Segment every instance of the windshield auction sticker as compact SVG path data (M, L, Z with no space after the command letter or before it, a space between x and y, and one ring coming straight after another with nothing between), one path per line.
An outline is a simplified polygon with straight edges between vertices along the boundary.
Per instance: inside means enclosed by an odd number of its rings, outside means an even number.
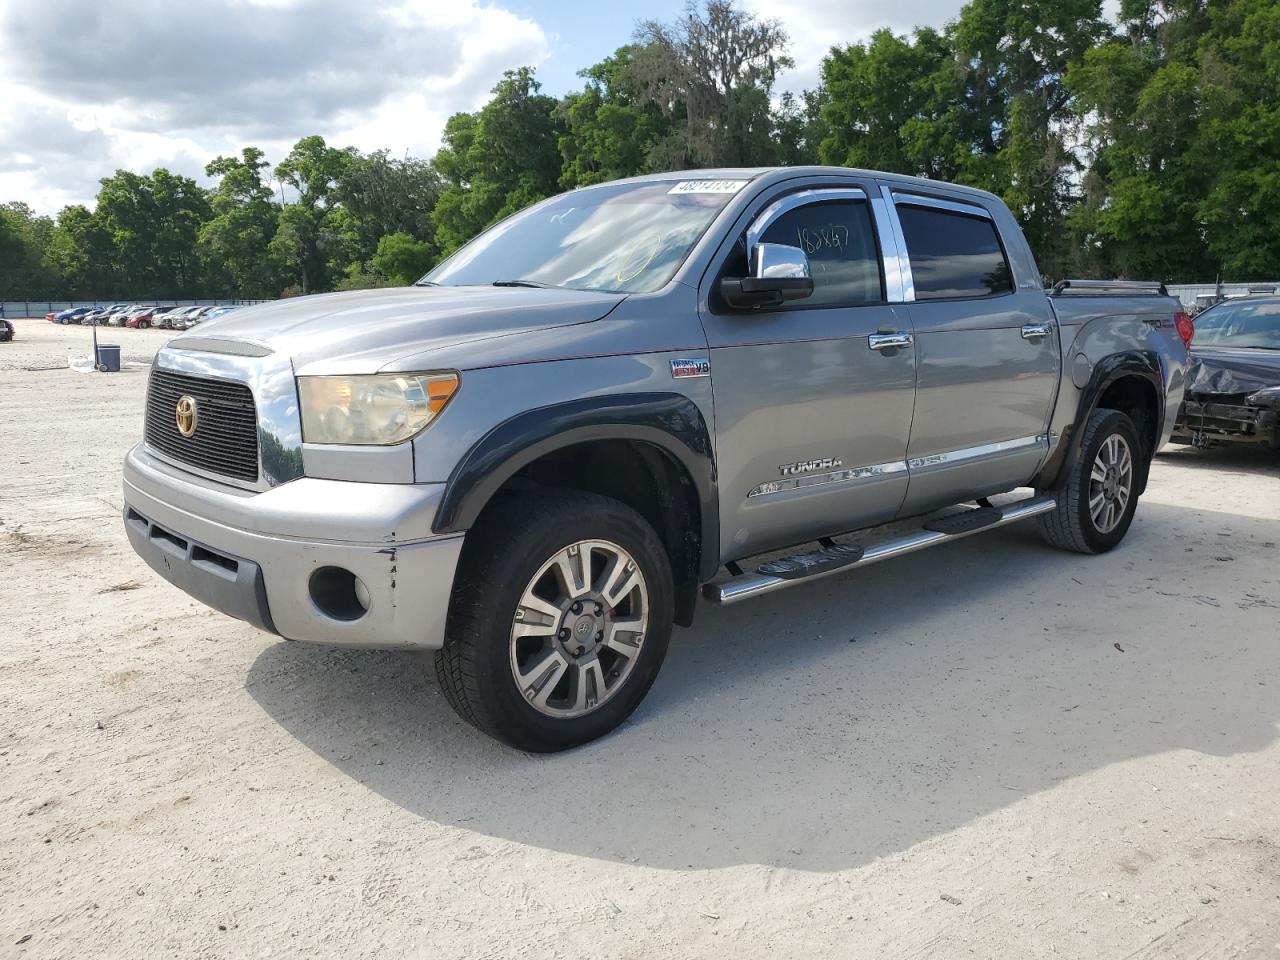
M734 194L738 192L746 185L747 181L743 180L695 180L679 182L669 190L668 194Z

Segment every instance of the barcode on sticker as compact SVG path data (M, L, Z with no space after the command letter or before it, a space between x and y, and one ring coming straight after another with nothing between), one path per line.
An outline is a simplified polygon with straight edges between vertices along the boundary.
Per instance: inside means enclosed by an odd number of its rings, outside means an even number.
M669 190L668 194L733 194L739 191L746 185L747 181L743 180L697 180L679 182Z

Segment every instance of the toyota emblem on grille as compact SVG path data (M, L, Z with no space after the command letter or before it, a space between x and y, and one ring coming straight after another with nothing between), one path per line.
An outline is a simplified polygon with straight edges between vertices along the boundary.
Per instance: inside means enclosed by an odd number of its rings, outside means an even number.
M196 400L188 395L183 395L176 404L176 425L180 434L185 437L191 437L196 430L198 413Z

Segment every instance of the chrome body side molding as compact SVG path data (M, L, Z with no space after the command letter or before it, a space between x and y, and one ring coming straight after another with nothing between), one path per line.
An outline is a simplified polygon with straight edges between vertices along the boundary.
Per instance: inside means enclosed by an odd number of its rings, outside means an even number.
M909 459L906 464L910 470L917 470L994 456L1012 451L1022 450L1040 445L1047 449L1049 437L1046 433L1034 436L1014 439L971 447Z
M918 471L1001 455L1005 453L1039 447L1047 454L1053 438L1048 433L1035 436L1020 438L904 460L847 468L824 473L790 476L758 484L748 492L747 499L753 499L806 488L872 480L909 471Z

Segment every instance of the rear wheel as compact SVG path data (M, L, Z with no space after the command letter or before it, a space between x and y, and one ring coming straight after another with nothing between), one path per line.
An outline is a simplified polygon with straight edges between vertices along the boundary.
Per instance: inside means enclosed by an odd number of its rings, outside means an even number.
M1132 420L1120 410L1099 409L1092 414L1086 425L1079 454L1066 482L1056 494L1056 509L1039 517L1041 533L1052 546L1076 552L1095 554L1111 550L1123 539L1132 521L1137 502L1137 480L1142 447Z
M574 491L548 491L515 496L494 507L469 534L455 586L445 647L435 654L435 674L448 702L462 717L486 733L521 750L548 752L574 747L612 731L634 711L654 681L664 658L673 620L673 583L668 557L658 536L641 516L617 500Z
M149 321L144 320L139 322L138 327L141 329L148 329L151 325Z

